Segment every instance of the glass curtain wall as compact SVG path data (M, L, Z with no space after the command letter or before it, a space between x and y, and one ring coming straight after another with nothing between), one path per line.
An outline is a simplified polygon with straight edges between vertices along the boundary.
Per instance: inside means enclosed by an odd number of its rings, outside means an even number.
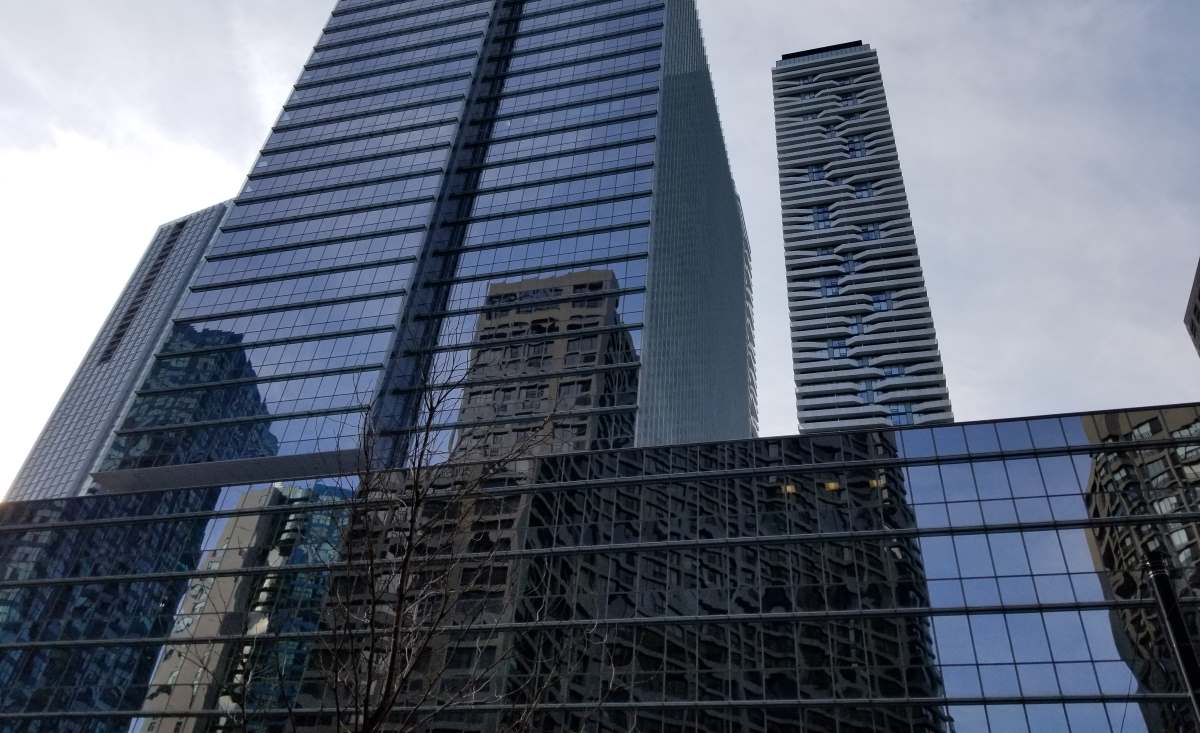
M438 724L453 730L487 729L526 690L540 689L539 724L553 730L888 732L1192 731L1197 728L1141 563L1151 551L1167 554L1190 634L1200 629L1200 581L1194 572L1200 481L1200 405L1090 414L552 455L531 462L525 480L493 487L497 517L521 514L524 528L479 527L482 538L505 546L503 595L517 600L511 612L485 617L502 628L513 652L503 672L504 702L452 708ZM333 478L301 482L9 503L0 510L0 730L44 730L51 720L91 730L218 717L229 683L259 655L288 660L288 673L252 693L265 701L287 696L316 721L330 709L319 679L305 671L333 632L319 622L355 482ZM540 649L579 643L579 657L569 672L541 663Z

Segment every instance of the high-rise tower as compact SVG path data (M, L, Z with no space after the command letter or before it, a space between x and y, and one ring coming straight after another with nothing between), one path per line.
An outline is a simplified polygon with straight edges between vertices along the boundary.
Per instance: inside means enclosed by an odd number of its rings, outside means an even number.
M875 51L859 41L786 54L772 70L791 334L799 422L802 430L951 422L952 413Z
M340 0L244 186L207 247L164 332L128 398L90 480L108 490L273 481L346 471L368 432L401 443L417 422L429 390L449 393L435 419L448 452L479 430L477 415L493 415L495 425L483 432L499 441L550 419L563 447L580 447L579 421L589 419L587 448L746 437L755 431L752 323L748 283L748 248L725 150L693 0L474 0ZM500 353L511 366L476 379L473 360ZM587 401L570 391L585 383L597 386ZM571 351L587 341L623 348ZM576 284L578 272L605 274Z
M222 203L159 226L143 257L65 391L4 499L15 501L76 496L88 481L88 474L103 449L147 359L153 354L159 337L229 204Z

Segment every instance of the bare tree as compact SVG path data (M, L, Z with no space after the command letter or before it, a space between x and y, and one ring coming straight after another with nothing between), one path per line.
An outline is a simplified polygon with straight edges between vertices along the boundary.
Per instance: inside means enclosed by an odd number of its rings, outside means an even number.
M358 733L423 731L436 722L440 729L516 732L539 729L540 705L590 661L604 656L607 642L603 627L578 628L535 640L523 639L513 624L531 626L549 619L552 576L538 559L519 556L533 497L528 488L536 458L554 449L557 405L548 400L522 418L497 429L496 414L480 416L479 426L448 430L443 424L466 417L465 386L471 383L469 366L420 389L417 426L397 438L366 428L359 437L353 491L337 509L341 531L336 552L329 552L323 575L327 586L318 633L301 655L297 643L255 637L251 628L262 619L247 617L247 642L228 677L227 698L232 702L226 726L248 731L267 729L263 721L286 719L284 730L320 729ZM304 679L296 679L296 659L307 657ZM487 715L469 710L472 705L487 705Z

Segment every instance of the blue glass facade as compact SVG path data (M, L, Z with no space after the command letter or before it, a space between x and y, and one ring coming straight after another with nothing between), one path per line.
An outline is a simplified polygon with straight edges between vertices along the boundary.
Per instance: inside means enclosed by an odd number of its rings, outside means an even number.
M598 731L995 732L1193 731L1197 728L1142 565L1152 551L1166 554L1192 639L1200 630L1200 583L1193 570L1200 547L1200 404L1076 415L561 454L532 461L522 479L496 487L491 516L512 521L478 529L472 543L509 542L501 556L470 550L493 561L492 578L521 599L511 614L487 619L505 629L514 651L502 681L511 694L544 688L537 729ZM316 729L332 708L312 661L335 632L320 623L335 571L346 574L365 561L342 555L356 480L337 477L299 482L109 495L0 505L0 730L121 730L133 719L155 731L219 717L232 699L249 712L255 730L301 711ZM598 628L600 641L568 675L529 663L524 654ZM455 730L494 730L509 702L454 706L442 723ZM249 687L228 682L279 652L286 672ZM543 688L539 674L561 677Z
M755 430L748 252L691 1L609 0L598 2L340 2L243 187L175 311L173 326L124 416L95 478L106 489L296 478L351 459L365 434L383 435L400 447L421 419L421 403L491 408L437 416L447 452L478 438L484 422L497 443L549 420L559 447L607 448L667 441L747 437ZM683 158L702 160L685 171L677 163ZM205 468L221 462L220 479ZM537 403L517 396L537 392Z

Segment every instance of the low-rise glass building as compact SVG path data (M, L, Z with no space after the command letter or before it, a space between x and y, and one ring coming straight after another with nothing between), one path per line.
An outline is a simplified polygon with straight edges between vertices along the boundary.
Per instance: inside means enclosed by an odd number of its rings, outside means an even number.
M1189 633L1200 640L1197 552L1200 547L1200 404L1131 410L529 457L486 476L460 555L473 565L453 582L471 585L473 643L444 643L440 695L485 665L488 679L434 717L406 730L506 730L518 709L524 730L857 732L1194 731L1197 724L1142 565L1153 552L1167 555ZM373 560L352 549L359 530L362 475L268 484L104 495L0 504L0 731L335 730L329 678L320 667L343 632L329 609ZM395 702L397 711L419 707L419 675Z

